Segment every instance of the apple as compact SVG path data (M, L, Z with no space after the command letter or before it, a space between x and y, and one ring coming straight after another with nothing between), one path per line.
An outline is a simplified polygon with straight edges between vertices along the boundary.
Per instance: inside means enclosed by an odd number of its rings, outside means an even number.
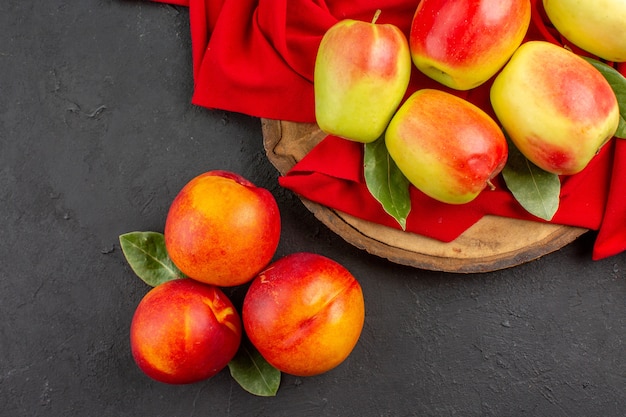
M360 284L348 270L337 262L318 254L302 252L288 255L274 262L254 279L245 296L242 309L242 318L245 331L251 342L267 361L282 372L298 376L310 376L320 374L336 367L348 357L358 341L364 322L364 300Z
M227 366L238 350L242 335L242 325L239 315L231 302L220 289L189 279L177 279L160 284L149 291L138 305L132 319L130 330L130 342L132 355L139 368L148 376L158 381L171 384L185 384L197 382L212 377Z
M575 45L588 52L606 60L616 62L626 62L626 2L622 0L597 0L591 1L569 0L543 0L543 5L547 16L556 29L567 39Z
M619 121L619 111L617 99L611 87L599 71L578 55L560 46L544 41L533 41L522 44L495 80L490 91L491 103L498 119L516 147L533 163L546 171L560 175L575 174L583 170L602 145L615 134Z
M427 195L441 202L452 204L462 204L472 201L502 169L506 163L508 152L507 142L502 131L493 118L473 104L452 94L437 89L422 89L414 92L400 108L390 123L385 136L385 141L389 154L410 183Z
M407 39L399 28L391 24L376 24L376 15L372 23L348 19L339 21L324 34L317 53L314 70L314 89L316 121L321 130L329 134L364 143L372 142L381 136L407 90L412 66Z
M167 215L164 232L166 250L174 264L187 276L202 282L223 287L240 285L249 281L271 261L279 244L281 225L280 214L276 201L269 191L252 183L238 174L225 171L215 170L199 175L186 184L172 202Z
M531 17L531 5L529 0L422 0L417 7L412 22L409 37L410 50L413 62L418 69L429 77L448 87L458 90L468 90L483 84L500 70L523 40L529 26Z

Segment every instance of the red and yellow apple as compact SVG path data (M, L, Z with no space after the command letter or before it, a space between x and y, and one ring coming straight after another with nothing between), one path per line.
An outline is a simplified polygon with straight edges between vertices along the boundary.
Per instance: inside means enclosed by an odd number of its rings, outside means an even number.
M543 5L546 13L551 22L564 37L575 45L588 52L606 60L616 62L626 62L626 0L596 0L592 1L570 0L543 0Z
M132 356L140 369L148 376L158 381L171 384L184 384L197 382L211 377L227 366L238 350L242 335L242 327L240 318L232 303L220 289L188 279L177 279L156 286L147 293L137 307L131 323L130 340Z
M262 187L258 187L240 175L224 171L210 171L196 177L187 183L172 202L166 220L164 234L166 249L172 261L186 276L202 282L223 287L239 285L249 281L271 261L279 244L281 226L280 215L276 201L270 192Z
M452 94L437 89L421 89L412 94L400 108L390 123L385 136L385 141L389 154L410 183L427 195L441 202L452 204L462 204L472 201L504 167L508 154L507 142L501 129L489 115L473 104Z
M332 26L323 36L317 53L314 70L314 89L316 122L324 132L351 140L366 143L374 141L380 137L404 96L408 85L412 66L407 39L399 28L391 24L376 24L375 19L371 22L344 19Z
M245 296L242 311L242 318L245 331L251 342L268 362L283 372L299 376L310 376L320 374L336 367L348 357L358 341L364 322L364 300L360 285L351 273L339 263L321 255L309 253L294 253L274 262L254 279Z
M531 5L529 0L421 0L413 17L409 38L410 50L413 62L421 72L444 85L457 90L468 90L483 84L500 70L523 40L530 23L531 13Z
M565 175L575 174L584 169L602 145L614 135L619 123L619 111L617 99L611 87L599 71L581 57L564 48L545 41L524 42L494 81L490 93L492 106L502 126L518 149L534 164L551 173Z

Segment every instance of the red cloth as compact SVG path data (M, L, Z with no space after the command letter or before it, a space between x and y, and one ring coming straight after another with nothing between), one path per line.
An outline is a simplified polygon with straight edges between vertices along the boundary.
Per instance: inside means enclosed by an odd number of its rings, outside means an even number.
M325 30L343 17L370 21L377 7L383 10L377 23L394 23L408 35L411 20L418 1L388 0L383 5L364 0L152 0L190 7L192 52L195 87L192 102L197 105L243 113L259 117L300 122L314 122L313 69L317 48ZM598 230L592 257L599 260L626 250L626 178L621 167L626 166L626 141L613 139L582 173L562 179L561 205L552 222ZM365 187L362 170L362 145L329 136L287 174L279 179L281 185L309 199L368 220L395 227L395 221L385 213ZM473 202L460 206L447 205L430 199L415 189L411 188L412 210L407 223L407 230L444 241L451 241L486 214L525 219L534 219L515 201L498 176L495 191L485 191ZM414 70L409 91L426 87L440 88L467 99L493 115L488 96L490 83L468 92L457 92L445 88ZM533 0L533 20L527 39L543 39L558 43L567 43L547 24L540 1ZM626 64L617 67L622 74L626 74Z

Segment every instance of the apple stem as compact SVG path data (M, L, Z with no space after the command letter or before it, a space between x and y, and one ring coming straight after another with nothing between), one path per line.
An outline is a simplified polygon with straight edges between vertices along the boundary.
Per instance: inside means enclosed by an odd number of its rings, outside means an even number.
M374 24L375 24L379 17L381 13L381 9L377 9L375 13L371 23Z
M492 180L487 180L487 185L491 191L494 191L496 189L495 185L490 181Z

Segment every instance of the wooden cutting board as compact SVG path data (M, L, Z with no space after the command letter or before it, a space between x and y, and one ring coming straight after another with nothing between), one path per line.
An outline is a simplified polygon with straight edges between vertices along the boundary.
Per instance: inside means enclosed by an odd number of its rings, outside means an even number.
M486 216L452 242L446 243L412 233L406 232L369 222L319 204L304 198L300 198L304 205L325 225L349 243L372 254L388 259L395 263L430 270L461 273L475 273L499 270L525 263L557 250L571 242L584 233L587 229L491 216ZM262 119L264 146L268 159L283 176L326 136L317 125L266 119Z

